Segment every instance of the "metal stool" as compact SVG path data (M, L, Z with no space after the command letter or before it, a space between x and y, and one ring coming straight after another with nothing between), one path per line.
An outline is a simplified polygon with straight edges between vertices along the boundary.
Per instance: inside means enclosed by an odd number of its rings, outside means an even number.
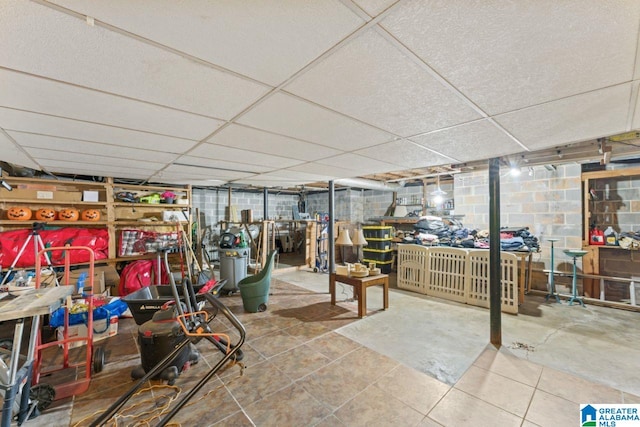
M551 266L549 286L549 293L545 297L545 301L548 301L550 297L554 297L557 303L561 304L561 301L555 289L554 276L555 271L554 256L554 243L560 239L554 238L550 238L546 240L551 243Z
M572 295L569 301L569 305L572 305L574 301L578 301L584 308L584 303L581 297L577 297L577 269L576 262L577 264L577 259L582 257L589 252L584 250L570 249L565 249L564 253L573 258L573 272L572 291Z

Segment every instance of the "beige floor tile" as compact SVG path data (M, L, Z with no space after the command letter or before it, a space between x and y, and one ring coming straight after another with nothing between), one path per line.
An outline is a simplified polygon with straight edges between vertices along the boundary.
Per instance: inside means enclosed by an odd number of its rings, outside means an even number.
M440 427L443 425L439 423L428 417L424 417L417 426L418 427Z
M540 426L564 426L579 425L580 419L579 404L550 394L540 390L535 391L531 404L525 418L528 421Z
M520 417L524 417L534 392L534 388L500 375L472 365L455 385L456 388L501 408Z
M539 380L542 370L542 366L536 364L523 359L509 353L509 351L504 347L499 351L494 348L489 346L478 358L474 363L474 365L530 386L535 387Z
M633 394L624 392L623 395L623 403L629 403L640 404L640 396L637 396Z
M241 406L248 405L270 394L291 384L291 380L267 360L247 368L242 376L232 375L223 378L223 379L229 390Z
M607 386L590 382L579 377L550 368L544 367L540 381L537 388L552 394L577 403L622 403L622 392Z
M315 338L323 335L331 331L325 327L321 324L314 322L296 322L296 324L286 329L287 333L299 339L304 342L311 340Z
M251 342L279 329L280 329L276 324L265 318L258 318L251 321L244 323L245 331L246 329L246 338L247 342Z
M250 342L253 348L257 350L261 354L267 358L269 358L303 344L303 341L289 334L284 330L277 330L254 340Z
M444 395L448 392L451 387L425 374L403 365L400 365L379 379L375 384L375 386L386 392L388 396L396 398L422 414L426 415Z
M521 427L543 427L536 424L535 424L527 420L525 420L522 425Z
M368 384L372 383L399 365L398 362L390 358L365 347L361 347L350 353L338 360L338 363L351 367L351 378L360 378Z
M314 426L317 427L339 427L348 426L348 424L346 424L339 420L336 416L332 414L324 419L319 423Z
M337 418L341 420L344 424L354 427L377 426L409 426L418 424L425 416L377 387L368 387L344 405L334 413Z
M305 389L318 400L334 409L338 408L351 399L372 383L366 380L363 376L358 374L358 368L340 359L304 377L298 381Z
M332 332L305 343L311 348L319 352L332 360L334 360L344 356L349 353L361 347L361 345L341 335L334 332Z
M429 418L445 426L460 427L480 427L484 426L489 427L494 427L521 426L522 419L513 414L508 412L461 391L453 388L436 406L429 414Z
M278 369L289 377L293 381L303 377L313 372L330 363L330 359L306 345L301 345L271 358L270 360Z
M239 411L226 418L213 424L212 426L221 427L255 427L255 425L247 416L244 412Z
M276 427L283 426L309 426L314 425L322 420L331 414L331 410L326 406L319 402L300 385L294 384L270 395L259 401L245 407L245 411L256 425L265 427L272 426Z

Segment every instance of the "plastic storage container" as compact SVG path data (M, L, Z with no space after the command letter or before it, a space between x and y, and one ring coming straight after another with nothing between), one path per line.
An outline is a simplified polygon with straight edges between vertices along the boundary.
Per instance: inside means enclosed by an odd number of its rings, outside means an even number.
M366 248L363 248L363 259L368 260L375 262L381 262L392 261L393 253L391 250L384 251Z
M365 239L369 239L388 240L392 238L392 232L393 226L363 226L362 228Z
M372 240L374 239L366 241L369 244L362 249L374 250L378 250L387 251L392 249L392 241L390 240Z

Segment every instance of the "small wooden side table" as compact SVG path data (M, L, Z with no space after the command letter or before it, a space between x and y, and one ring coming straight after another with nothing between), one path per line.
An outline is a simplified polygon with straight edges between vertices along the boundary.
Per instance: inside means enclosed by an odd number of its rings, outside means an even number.
M374 276L369 276L362 278L351 277L332 273L330 276L330 284L331 304L336 305L336 282L338 282L353 286L354 290L354 294L358 299L358 317L361 318L365 317L367 312L366 305L366 289L371 286L383 285L383 309L386 310L389 306L389 300L388 295L389 287L388 274L382 274Z

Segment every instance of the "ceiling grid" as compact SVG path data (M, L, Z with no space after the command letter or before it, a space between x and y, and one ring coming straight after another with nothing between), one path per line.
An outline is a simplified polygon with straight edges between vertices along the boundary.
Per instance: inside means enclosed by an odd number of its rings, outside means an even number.
M0 33L5 47L0 54L0 149L2 161L55 174L84 173L147 181L216 186L231 182L235 185L292 187L345 178L365 177L378 180L400 180L460 171L459 164L483 164L490 158L530 158L533 162L550 160L558 149L575 153L574 161L589 159L598 139L640 128L639 89L640 2L569 0L560 4L551 0L528 3L451 2L444 0L313 0L309 2L201 0L111 0L7 0L0 3ZM636 141L613 142L613 156L636 156Z

